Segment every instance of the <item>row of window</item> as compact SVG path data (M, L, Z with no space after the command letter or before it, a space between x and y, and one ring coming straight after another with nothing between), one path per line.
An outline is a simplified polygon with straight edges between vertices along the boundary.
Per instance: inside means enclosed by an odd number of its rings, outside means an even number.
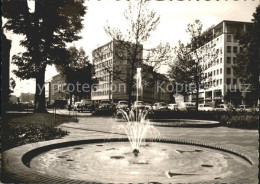
M109 89L109 83L105 83L103 84L99 84L97 87L97 89Z
M233 41L234 42L239 42L239 40L238 40L232 35L227 35L227 42L232 42L232 39ZM233 36L233 39L232 38Z
M205 77L210 77L215 76L221 74L222 74L222 68L215 70L204 74Z
M228 64L232 64L231 59L231 57L227 57L227 62ZM237 62L236 61L236 57L233 57L233 63Z
M209 87L221 85L222 83L222 79L218 79L208 82L206 82L204 83L205 87Z
M222 85L222 79L216 79L218 80L214 80L209 82L205 82L205 84L204 85L209 87L214 86ZM234 78L233 79L232 81L231 78L226 78L226 85L233 85L231 84L236 85L238 83L238 79Z
M233 46L233 50L232 51L232 46L227 46L227 53L238 53L238 47L237 46ZM241 53L243 51L243 47L239 47Z
M108 52L108 53L103 55L103 59L105 59L112 56L112 52Z
M231 78L226 78L226 84L229 85L231 84ZM233 85L236 85L238 81L236 78L233 78Z
M105 61L95 65L95 68L98 69L110 67L112 66L112 59Z
M109 95L109 91L94 91L96 92L92 92L92 96L98 96Z
M98 81L109 81L109 76L105 76L97 78L100 80Z

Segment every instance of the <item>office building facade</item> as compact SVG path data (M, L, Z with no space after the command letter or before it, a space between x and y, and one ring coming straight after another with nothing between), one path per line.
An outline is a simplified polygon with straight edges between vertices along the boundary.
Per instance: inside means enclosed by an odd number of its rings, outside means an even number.
M119 56L126 56L123 58L128 58L132 56L130 56L127 49L123 49L122 46L117 46L117 41L114 40L104 45L99 47L92 52L93 62L95 70L95 77L99 82L95 89L91 93L91 100L95 101L110 100L113 102L117 102L121 100L128 100L128 92L132 66L128 59L123 59ZM141 92L139 92L138 99L147 102L152 103L159 100L159 96L163 101L169 101L169 96L162 94L158 95L156 89L156 82L154 81L153 85L144 82L146 79L153 80L154 76L152 68L146 65L142 64L143 50L142 45L139 45L137 50L138 50L137 60L134 64L134 73L136 73L137 68L141 67L142 80L143 84L143 88ZM132 95L134 100L136 99L137 91L134 84ZM134 47L134 44L128 43L129 47ZM136 82L136 76L134 79L134 83ZM158 99L154 98L158 96Z
M241 104L256 105L253 103L257 102L256 96L251 92L247 92L247 86L243 85L241 80L235 77L232 66L233 66L236 59L237 54L242 51L243 47L239 44L239 40L236 39L236 34L244 32L249 28L252 23L247 22L227 21L223 21L215 26L211 28L207 32L205 36L210 38L208 42L204 44L201 48L197 49L197 53L199 53L199 65L207 65L209 66L203 73L205 80L203 81L206 87L199 90L199 103L206 103L210 102L217 103L224 103L222 102L230 103L236 106L237 105ZM195 94L190 96L191 100L195 102L196 98ZM208 57L212 57L214 54L214 61L209 61Z

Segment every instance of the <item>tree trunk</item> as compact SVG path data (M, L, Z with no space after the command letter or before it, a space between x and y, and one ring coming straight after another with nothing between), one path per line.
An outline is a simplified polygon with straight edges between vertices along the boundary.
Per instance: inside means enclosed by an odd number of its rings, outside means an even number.
M47 112L46 108L45 99L45 67L42 67L36 76L36 84L35 101L35 107L34 111L40 113L45 113Z
M111 89L112 91L111 86L111 77L112 73L110 71L109 74L109 102L111 102Z
M198 111L198 106L199 92L199 84L197 80L196 83L196 111Z
M134 62L131 63L131 68L130 79L128 91L128 106L130 109L132 101L133 99L132 100L133 85L134 71Z

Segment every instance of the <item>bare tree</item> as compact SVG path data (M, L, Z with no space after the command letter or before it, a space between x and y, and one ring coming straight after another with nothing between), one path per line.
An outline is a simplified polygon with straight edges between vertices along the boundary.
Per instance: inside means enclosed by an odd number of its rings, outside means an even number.
M212 40L212 34L210 29L206 30L207 31L202 32L202 24L198 19L192 24L188 24L186 32L190 35L190 43L186 44L179 41L178 45L175 49L176 59L175 57L174 63L170 64L169 76L174 82L183 84L187 86L188 92L193 92L195 91L196 95L196 110L198 110L199 89L206 88L212 85L216 85L212 81L211 76L212 78L212 72L208 71L207 72L208 68L215 64L216 64L218 55L220 52L219 50L214 48L214 43L208 41ZM195 86L195 90L194 89L194 84Z
M144 58L143 53L143 46L148 40L154 30L156 30L160 20L160 18L153 10L148 9L149 2L146 0L141 0L137 1L129 1L128 9L124 12L124 16L128 26L124 34L120 29L116 28L111 28L108 24L105 28L105 31L113 40L115 44L114 48L117 52L114 52L116 59L127 62L127 69L130 73L129 75L129 79L127 83L128 89L128 100L129 106L132 101L132 97L134 81L134 77L136 73L136 68L140 66L145 63L149 64L154 67L158 70L161 62L165 60L165 58L159 55L164 55L165 53L161 51L165 51L168 49L163 49L163 44L160 44L158 47L145 50L147 51L146 58Z

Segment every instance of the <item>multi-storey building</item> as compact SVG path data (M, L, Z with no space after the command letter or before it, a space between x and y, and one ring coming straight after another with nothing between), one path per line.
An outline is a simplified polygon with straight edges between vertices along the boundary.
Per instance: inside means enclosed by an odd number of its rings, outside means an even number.
M104 45L99 47L92 52L93 62L95 70L95 77L99 82L96 88L91 93L91 99L95 101L108 100L115 102L122 100L128 100L128 94L129 82L132 68L131 63L127 58L131 57L129 54L129 48L125 49L117 45L117 41L114 40ZM132 64L134 64L134 73L136 73L137 66L142 68L141 72L143 77L153 78L152 71L147 65L142 64L142 52L143 48L141 44L138 47L138 53L136 62ZM155 96L156 90L154 86L143 85L142 95L141 93L139 99L151 103L156 101ZM169 101L166 96L161 94L157 96L162 98L163 101ZM136 89L134 86L132 95L134 100L136 98ZM134 47L133 43L125 44L130 47Z
M199 59L197 59L199 65L205 65L209 67L203 72L206 78L204 82L208 88L200 89L199 92L199 103L215 102L219 103L224 102L229 102L234 105L242 104L246 104L253 105L254 102L257 102L257 96L252 95L252 93L245 92L247 87L243 86L241 80L235 77L233 71L232 65L233 65L236 59L236 54L242 51L243 47L239 44L239 40L237 40L235 35L242 32L247 31L252 23L246 22L228 21L224 20L222 22L206 31L205 35L208 39L208 42L204 44L201 48L197 49L197 53L199 53ZM214 61L210 61L209 57L213 57L214 53L215 55ZM191 96L192 101L196 100L195 94Z
M51 81L48 86L49 94L49 104L53 104L55 101L56 100L68 100L69 98L69 96L66 89L67 89L66 82L65 84L65 79L63 78L61 74L58 74L53 77L52 77Z

